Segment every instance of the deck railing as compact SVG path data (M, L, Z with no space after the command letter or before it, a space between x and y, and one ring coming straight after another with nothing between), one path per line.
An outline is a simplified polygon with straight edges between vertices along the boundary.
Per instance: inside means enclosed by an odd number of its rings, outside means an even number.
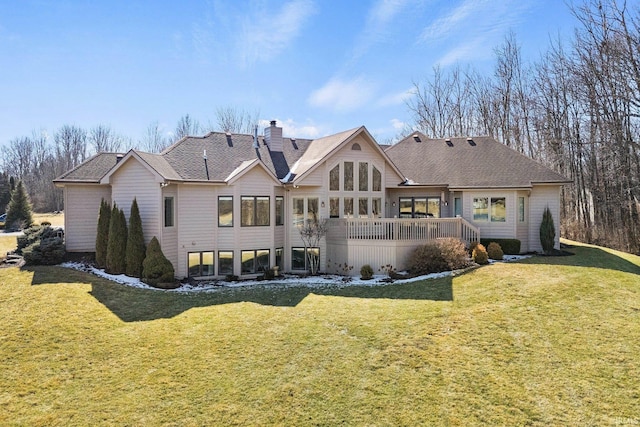
M412 240L421 241L452 237L468 242L479 241L480 237L480 230L462 217L454 218L423 218L417 219L379 218L358 218L330 219L327 237L336 239L357 240L407 241Z

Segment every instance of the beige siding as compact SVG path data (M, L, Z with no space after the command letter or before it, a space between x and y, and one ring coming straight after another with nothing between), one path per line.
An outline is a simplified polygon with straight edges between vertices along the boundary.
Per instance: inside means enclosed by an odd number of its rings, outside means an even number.
M180 188L176 202L176 222L179 233L177 243L177 250L176 277L188 277L187 256L188 252L212 251L217 250L215 239L215 231L217 227L217 205L216 188L211 186L183 184Z
M131 158L111 176L112 194L112 201L116 203L124 212L128 221L132 201L136 197L142 222L145 241L147 244L155 235L162 242L161 228L162 214L161 188L154 175L134 158Z
M97 229L97 224L101 200L104 199L110 203L111 201L111 188L107 185L83 185L67 184L64 188L65 226L65 238L66 250L70 252L94 252L95 248Z
M560 186L556 185L551 185L545 186L541 185L537 185L533 187L529 201L529 250L534 251L541 252L542 248L540 242L539 231L544 211L547 206L550 208L553 218L556 231L555 247L559 249L559 243L560 231L559 227L560 223Z

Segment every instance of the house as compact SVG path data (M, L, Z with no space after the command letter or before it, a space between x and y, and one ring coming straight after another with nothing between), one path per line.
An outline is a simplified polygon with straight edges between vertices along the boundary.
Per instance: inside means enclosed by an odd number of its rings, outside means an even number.
M364 126L314 140L282 137L282 130L274 121L259 135L212 132L202 137L185 137L158 155L132 150L126 153L99 153L53 181L64 190L66 249L71 252L94 252L100 202L102 198L121 207L128 219L132 199L137 198L147 243L155 235L179 277L211 278L229 275L250 276L276 265L284 272L306 272L309 254L320 258L321 271L338 272L348 263L356 273L364 263L376 268L387 263L402 269L411 250L430 239L454 235L468 241L484 237L521 239L523 252L541 251L538 235L543 209L550 207L556 226L556 247L559 235L560 189L568 179L488 137L473 138L429 139L419 132L389 147L379 146ZM328 218L328 233L317 247L306 249L298 228L312 218Z

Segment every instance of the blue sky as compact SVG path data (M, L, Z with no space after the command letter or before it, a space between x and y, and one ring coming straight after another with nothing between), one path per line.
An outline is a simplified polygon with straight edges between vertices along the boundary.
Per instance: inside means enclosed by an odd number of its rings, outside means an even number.
M412 118L404 102L414 82L427 79L436 63L446 68L457 63L491 71L494 49L511 29L515 32L525 59L535 60L547 48L550 37L571 37L575 22L563 0L338 0L242 1L190 0L178 1L0 0L0 145L42 129L52 133L66 123L88 128L98 124L110 125L117 133L139 140L151 122L157 121L167 133L173 131L179 118L187 113L201 123L214 122L217 107L232 107L258 113L265 122L275 118L284 129L284 136L317 137L364 125L380 142L392 137Z

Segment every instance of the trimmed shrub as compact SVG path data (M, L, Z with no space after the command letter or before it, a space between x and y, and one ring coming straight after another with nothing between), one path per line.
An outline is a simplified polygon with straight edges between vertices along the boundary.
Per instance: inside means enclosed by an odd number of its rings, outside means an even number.
M486 247L492 242L498 243L501 247L504 254L511 255L516 255L520 254L521 248L521 241L517 239L492 238L481 238L480 242Z
M111 214L111 206L102 198L100 206L95 246L96 250L96 263L99 268L106 268L106 263L107 251L109 236L109 230Z
M16 187L11 193L11 199L8 205L5 226L6 230L21 229L29 226L33 223L32 210L32 206L29 197L22 181L19 181Z
M546 254L553 252L555 241L555 228L553 218L550 210L547 205L543 214L543 218L540 227L540 241L543 249Z
M126 254L127 232L126 221L123 211L117 207L116 203L114 203L111 213L109 231L109 237L107 249L106 264L106 271L111 274L125 274L126 266L125 256Z
M361 267L360 272L361 278L364 280L369 280L373 278L374 273L373 268L368 264L366 264Z
M23 249L22 252L26 265L55 265L62 262L66 253L63 239L59 237L49 237L37 241Z
M467 267L470 263L469 257L465 245L461 240L454 238L444 238L436 240L436 244L440 249L443 258L447 264L450 270L455 270Z
M47 226L34 226L24 231L24 235L17 238L17 246L16 253L23 255L27 264L33 265L38 264L53 265L62 262L65 254L65 249L63 237L64 233L62 229L58 229Z
M142 272L142 264L144 260L146 251L141 220L137 202L135 198L134 199L131 206L131 211L129 221L128 235L126 245L126 254L125 258L126 274L131 277L141 278Z
M175 273L174 269L171 263L164 255L158 240L154 235L147 248L146 256L143 262L142 281L154 287L166 289L175 287L176 282L174 277Z
M478 244L473 250L472 255L473 261L478 264L483 265L488 263L488 256L486 248L482 244Z
M498 243L494 242L492 242L488 245L487 249L487 253L489 258L495 260L502 260L504 255L503 251L501 247Z
M440 247L433 241L415 249L411 255L408 262L408 268L411 273L416 276L421 275L446 271L450 268L448 265L442 254Z

